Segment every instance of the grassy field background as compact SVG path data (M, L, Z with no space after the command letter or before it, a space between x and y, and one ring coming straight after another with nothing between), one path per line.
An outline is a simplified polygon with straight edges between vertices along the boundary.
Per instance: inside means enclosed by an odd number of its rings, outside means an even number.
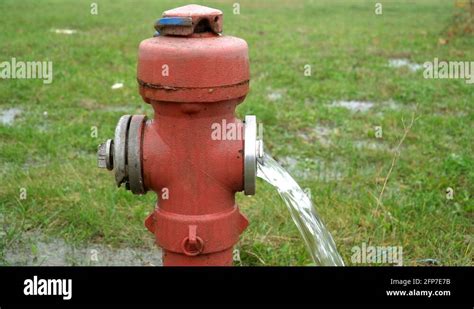
M408 67L394 68L388 65L390 59L405 59L418 64L434 60L474 61L474 39L453 17L462 8L447 0L383 1L383 15L374 14L374 1L240 1L240 16L232 13L234 1L195 1L224 11L224 33L245 39L249 43L251 64L251 92L238 110L238 115L253 114L264 124L266 149L292 171L301 185L309 190L319 213L331 232L346 263L351 265L351 248L363 244L378 246L403 246L404 265L424 265L424 259L435 259L440 265L472 265L474 169L473 148L474 88L463 80L425 80L421 71L412 72ZM152 115L151 107L142 102L137 92L136 77L137 48L140 41L153 35L153 24L163 11L189 3L184 1L98 1L99 15L90 15L90 1L21 1L5 0L0 3L0 61L9 61L12 57L26 61L52 60L54 64L54 82L44 86L41 80L0 80L0 112L17 107L22 111L11 126L0 124L0 264L8 264L4 253L32 231L62 239L71 244L104 244L116 248L140 248L154 237L142 226L146 215L153 210L154 194L139 197L115 187L112 175L95 167L97 144L112 136L118 119L122 114L141 113ZM283 202L269 185L259 181L256 195L252 197L238 196L238 201L251 223L238 245L242 265L308 265L311 260ZM356 112L331 104L342 99L374 103L370 109ZM58 34L50 30L59 28L79 31L71 35ZM383 127L383 139L375 138L375 126ZM312 76L303 75L305 64L312 65ZM453 200L445 198L448 186L454 189ZM381 202L376 202L391 169ZM98 138L90 137L93 126L98 128ZM122 82L124 88L112 90L111 85ZM20 199L21 188L26 188L27 199Z

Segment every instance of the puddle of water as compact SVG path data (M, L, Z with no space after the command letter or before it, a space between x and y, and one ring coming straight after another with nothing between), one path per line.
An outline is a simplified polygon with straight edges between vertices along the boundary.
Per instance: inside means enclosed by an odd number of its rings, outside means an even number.
M271 101L276 101L281 99L282 98L282 94L280 93L274 92L267 94L267 98Z
M52 29L51 31L58 34L64 34L69 35L77 33L77 30L71 29Z
M316 180L324 182L337 181L344 179L347 175L342 171L345 171L345 166L338 161L334 160L328 163L328 162L319 159L301 158L295 158L289 156L283 157L278 160L285 168L289 170L291 174L302 180Z
M64 240L56 238L47 238L37 233L30 233L23 239L15 243L5 251L5 260L9 265L26 266L86 266L90 265L99 266L162 266L162 251L151 242L146 248L121 248L117 249L98 244L92 244L88 246L74 246L66 243Z
M359 149L379 150L389 150L389 149L385 144L378 142L369 141L365 140L358 140L353 142L354 146Z
M311 128L310 127L309 132L299 132L299 136L305 140L309 142L313 142L314 140L316 141L323 146L327 147L331 145L330 135L331 136L333 130L330 128L322 126L317 126L315 127Z
M358 101L335 101L330 104L331 107L342 107L347 109L353 112L365 112L372 108L375 104L372 102Z
M276 188L279 194L284 201L289 211L291 216L301 235L315 264L325 266L344 266L344 262L338 252L333 239L331 235L319 217L310 199L292 177L269 155L265 153L263 163L259 161L257 175Z
M401 107L401 105L392 99L391 99L385 103L390 109L395 110L399 110Z
M424 67L420 64L410 62L408 59L404 58L399 58L401 59L389 59L389 61L388 63L389 67L396 68L407 67L410 71L415 72L423 68Z
M271 88L267 88L268 92L267 97L269 101L277 101L282 99L284 94L287 91L285 90L278 89L276 90L272 90Z
M0 116L0 123L7 126L11 126L13 123L16 117L22 113L22 110L18 108L11 108L1 111Z
M399 110L403 108L409 108L411 107L404 106L394 100L390 99L390 100L378 103L377 104L373 102L367 101L359 101L355 100L345 101L334 101L328 106L333 107L342 107L347 109L353 112L366 112L374 107L385 110L386 109L395 110ZM380 111L378 114L383 115Z

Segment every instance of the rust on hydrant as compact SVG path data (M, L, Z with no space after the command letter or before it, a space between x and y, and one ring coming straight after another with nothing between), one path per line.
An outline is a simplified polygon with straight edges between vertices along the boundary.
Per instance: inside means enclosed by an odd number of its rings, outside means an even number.
M109 140L99 147L99 166L115 171L115 179L118 186L123 185L137 195L153 190L159 198L155 209L144 222L147 229L155 235L157 244L163 249L163 265L231 265L233 247L249 223L235 203L235 192L243 191L249 195L255 193L256 160L261 155L262 142L256 140L256 125L255 116L247 116L244 123L235 117L236 106L244 100L249 88L249 64L247 43L242 39L222 35L222 11L197 5L188 5L165 12L155 25L157 32L154 37L141 42L139 49L137 77L140 94L145 102L151 104L155 114L151 120L142 115L125 115L119 120L113 140ZM236 129L238 134L222 138L215 134L216 128L224 123Z

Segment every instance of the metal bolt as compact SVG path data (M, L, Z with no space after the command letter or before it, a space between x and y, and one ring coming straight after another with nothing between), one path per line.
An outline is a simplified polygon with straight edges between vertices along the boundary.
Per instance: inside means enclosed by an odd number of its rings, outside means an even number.
M257 160L262 159L263 159L264 153L264 145L263 140L257 140L256 143L256 152Z
M112 139L108 139L107 141L99 145L98 150L98 167L101 168L107 168L108 170L112 170L113 168L113 141Z

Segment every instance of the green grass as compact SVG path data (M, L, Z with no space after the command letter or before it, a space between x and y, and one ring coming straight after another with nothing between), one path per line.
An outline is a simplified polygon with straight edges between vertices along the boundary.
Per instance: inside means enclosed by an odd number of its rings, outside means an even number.
M243 37L249 43L252 81L250 94L238 110L238 115L255 114L264 125L266 149L276 158L294 157L338 163L345 177L337 181L322 181L315 177L297 179L303 187L309 188L318 211L332 233L346 263L351 264L351 248L365 243L377 246L403 246L404 265L417 265L417 259L436 258L444 265L472 265L474 169L473 149L474 87L461 80L427 80L418 72L387 67L389 58L407 58L417 63L438 59L474 61L474 42L472 34L447 34L457 10L452 0L383 1L383 16L374 15L374 1L282 1L241 1L241 15L232 15L233 1L209 1L204 4L224 10L224 34ZM28 231L37 229L74 243L103 243L115 246L139 247L152 236L142 225L147 213L153 210L154 194L139 197L115 187L112 175L96 168L96 151L98 143L112 136L117 120L122 114L144 112L150 116L153 110L139 98L135 81L138 42L153 35L153 22L164 10L188 3L184 1L99 1L99 16L90 15L90 1L6 1L1 2L0 62L16 58L22 60L52 60L54 64L54 84L44 86L40 80L0 80L0 110L17 107L24 111L11 127L0 125L0 225L0 265L5 250ZM238 201L251 223L238 245L243 265L308 265L311 261L285 206L271 186L259 181L256 195L252 197L238 196ZM409 123L413 113L417 118L403 143L384 192L382 204L376 202L392 162L394 149L404 134L403 122ZM334 100L369 100L376 104L364 114L327 106ZM300 135L318 125L331 128L331 144L326 147L312 137L305 139ZM375 142L385 146L375 149L357 149L355 141ZM72 36L50 32L52 28L71 28L80 31ZM284 94L280 100L269 101L268 92L278 90ZM383 126L383 140L374 139L374 126ZM302 71L305 64L312 64L312 76L305 77ZM446 187L454 188L454 200L446 200ZM116 82L124 82L124 88L113 91L109 88ZM316 174L314 164L302 162L302 166ZM91 137L91 126L98 126L99 137ZM27 199L20 199L20 188L27 188ZM391 109L386 102L396 101L399 108ZM439 38L449 39L447 44L439 44Z

